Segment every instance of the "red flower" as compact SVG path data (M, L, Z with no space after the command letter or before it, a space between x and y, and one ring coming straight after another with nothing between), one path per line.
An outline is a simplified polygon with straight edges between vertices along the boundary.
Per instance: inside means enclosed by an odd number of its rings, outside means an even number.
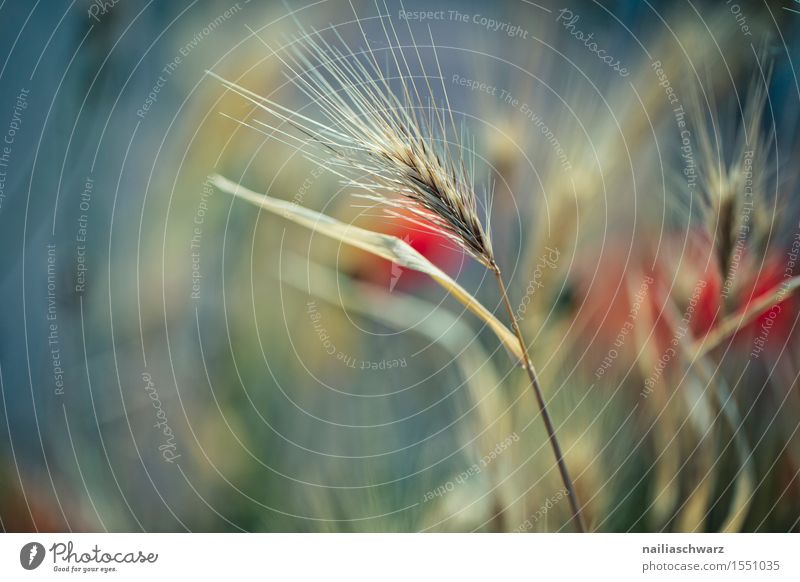
M407 220L391 217L393 218L370 218L360 222L360 226L378 232L394 236L403 240L434 264L451 275L465 260L465 253L454 246L453 242L443 235ZM422 273L402 267L392 262L374 255L359 252L357 257L354 257L348 271L351 277L387 288L390 292L396 290L408 291L426 283L431 278Z

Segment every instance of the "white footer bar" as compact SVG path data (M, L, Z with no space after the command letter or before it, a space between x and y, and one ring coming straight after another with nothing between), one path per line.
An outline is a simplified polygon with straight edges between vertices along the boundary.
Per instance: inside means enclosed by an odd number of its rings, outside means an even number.
M0 536L0 578L4 580L166 580L174 577L201 576L205 580L222 575L231 579L355 581L476 580L496 582L516 579L569 580L763 580L767 581L800 580L800 534L506 534L94 534L4 534Z

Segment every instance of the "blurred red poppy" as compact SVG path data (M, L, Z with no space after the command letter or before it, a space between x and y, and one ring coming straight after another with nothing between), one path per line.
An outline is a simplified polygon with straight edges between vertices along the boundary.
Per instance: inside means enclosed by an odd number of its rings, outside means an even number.
M403 240L437 266L451 275L465 259L463 251L456 247L447 237L404 218L388 217L369 217L359 222L359 225L370 230L394 236ZM392 262L370 254L358 252L356 256L349 257L347 271L351 277L386 288L391 292L395 290L408 291L427 283L431 279L426 275L400 266ZM407 217L413 216L406 211Z

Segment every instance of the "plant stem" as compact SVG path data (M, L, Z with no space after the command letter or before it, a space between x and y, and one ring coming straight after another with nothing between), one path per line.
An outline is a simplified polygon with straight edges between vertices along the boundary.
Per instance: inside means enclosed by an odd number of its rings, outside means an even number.
M578 532L584 533L586 529L580 510L573 482L570 476L549 414L543 396L535 370L527 351L527 346L517 322L514 312L509 300L508 295L499 266L494 261L489 265L496 277L502 298L510 319L513 330L520 345L524 360L524 366L528 374L531 386L535 395L547 432L549 441L554 454L563 484L567 491L572 513L573 524Z
M773 287L769 292L765 293L741 310L728 316L710 330L706 336L696 340L694 345L695 357L701 357L719 345L726 339L735 334L759 317L787 299L800 288L800 276L794 276Z

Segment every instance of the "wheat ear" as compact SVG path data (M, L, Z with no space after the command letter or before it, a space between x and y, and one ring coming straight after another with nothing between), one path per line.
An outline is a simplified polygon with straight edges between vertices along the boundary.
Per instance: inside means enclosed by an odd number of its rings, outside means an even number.
M568 493L575 528L582 533L585 528L574 486L565 462L527 346L511 306L501 270L493 253L489 229L480 220L474 180L474 159L464 160L460 134L456 128L431 34L430 39L446 104L437 105L418 47L412 36L412 44L427 90L428 104L423 103L405 54L394 47L400 42L391 21L385 29L390 60L394 65L400 85L400 98L393 92L368 42L365 58L359 59L340 36L341 48L333 47L319 33L307 34L289 54L275 54L290 72L292 83L320 106L325 122L316 120L218 77L226 86L275 118L278 124L254 120L270 137L280 136L305 153L306 157L340 177L345 184L358 190L361 197L386 206L393 217L409 219L391 208L407 210L416 225L442 234L493 273L522 355L521 360L530 380L564 486ZM296 132L285 132L283 125L292 126ZM488 201L485 205L488 214L491 205Z

